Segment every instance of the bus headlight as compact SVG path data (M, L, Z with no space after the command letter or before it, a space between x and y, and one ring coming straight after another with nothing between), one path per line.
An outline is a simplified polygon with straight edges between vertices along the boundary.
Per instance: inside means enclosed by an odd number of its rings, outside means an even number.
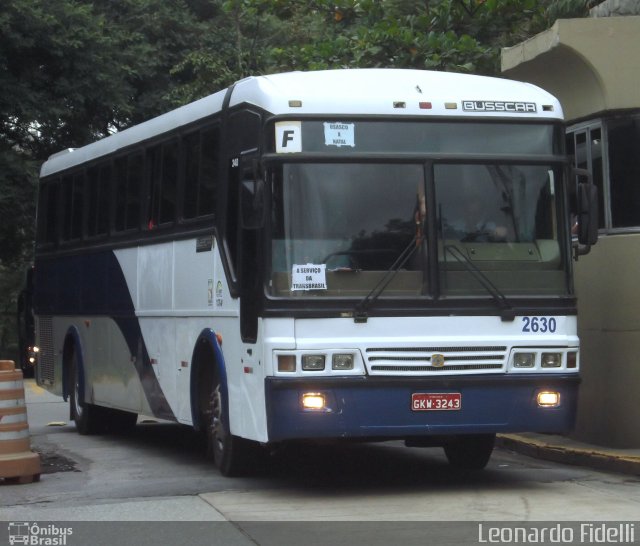
M302 371L321 371L325 369L325 355L317 354L315 355L302 355Z
M536 354L532 352L520 352L514 354L514 358L513 362L515 368L530 368L534 367Z
M332 358L332 370L337 370L341 371L354 369L354 354L334 354Z
M561 366L562 360L562 353L542 353L541 360L541 368L556 368Z

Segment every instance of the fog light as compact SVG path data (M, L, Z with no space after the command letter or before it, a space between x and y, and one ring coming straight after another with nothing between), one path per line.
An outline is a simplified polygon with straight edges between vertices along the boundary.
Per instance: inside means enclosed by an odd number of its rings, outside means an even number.
M535 363L535 353L529 352L524 353L514 353L514 367L519 368L530 368L534 367Z
M277 359L278 361L278 372L296 372L296 359L295 355L278 355Z
M354 366L354 354L334 354L332 358L332 370L353 370Z
M540 391L537 396L537 402L538 406L543 407L558 407L560 404L560 393L553 391Z
M541 362L541 368L556 368L561 366L562 360L562 353L542 353Z
M323 394L317 393L304 393L302 396L302 408L310 410L320 410L325 408L325 398Z
M325 369L325 355L302 355L302 370L307 371L321 371Z

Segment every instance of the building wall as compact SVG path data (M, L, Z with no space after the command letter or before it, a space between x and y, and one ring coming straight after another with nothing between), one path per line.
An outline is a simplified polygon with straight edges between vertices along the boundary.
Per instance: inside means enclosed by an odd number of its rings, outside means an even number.
M640 234L619 235L602 236L589 254L580 258L575 267L575 279L578 296L578 326L581 343L581 374L583 380L579 399L578 416L574 437L581 440L619 448L640 447Z

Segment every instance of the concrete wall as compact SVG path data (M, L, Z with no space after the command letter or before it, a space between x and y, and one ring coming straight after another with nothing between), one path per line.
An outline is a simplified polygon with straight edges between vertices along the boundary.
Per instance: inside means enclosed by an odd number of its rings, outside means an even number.
M575 268L575 279L578 296L578 323L581 342L581 373L583 380L580 393L577 425L574 434L577 439L614 447L640 447L640 234L620 235L602 236L589 255L581 257Z

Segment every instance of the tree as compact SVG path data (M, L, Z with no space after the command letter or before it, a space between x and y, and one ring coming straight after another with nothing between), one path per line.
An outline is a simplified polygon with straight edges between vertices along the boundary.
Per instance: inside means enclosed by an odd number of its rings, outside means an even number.
M411 0L317 0L313 2L291 2L299 8L297 21L307 21L306 40L274 48L272 54L281 67L294 65L301 68L378 67L413 68L494 74L498 73L500 48L514 44L550 26L558 15L566 16L583 15L586 10L586 0L425 0L418 2Z
M13 0L3 3L0 20L0 256L0 352L8 342L6 313L12 313L19 284L31 257L38 166L52 153L82 145L218 90L247 75L287 71L348 67L395 67L446 70L492 74L498 71L499 48L519 41L550 26L557 17L583 16L591 0L120 0Z

